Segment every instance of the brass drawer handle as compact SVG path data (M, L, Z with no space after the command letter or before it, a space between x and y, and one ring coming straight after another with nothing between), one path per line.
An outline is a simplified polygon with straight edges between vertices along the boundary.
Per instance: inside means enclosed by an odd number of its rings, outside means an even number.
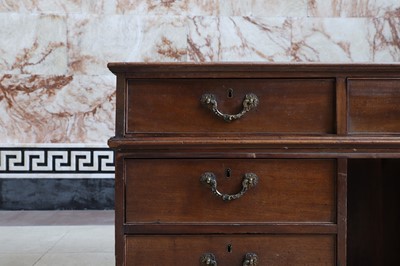
M257 106L259 102L258 98L255 94L251 93L245 95L245 97L243 101L243 108L241 112L235 115L225 114L218 110L218 105L216 97L214 94L206 94L202 95L201 99L201 103L211 110L219 117L223 118L226 122L230 122L234 120L236 120L240 118L246 113Z
M210 253L206 253L201 256L200 261L203 264L208 265L217 266L217 262L214 254Z
M257 254L253 253L246 253L245 257L244 258L242 266L256 266L258 263L258 258ZM206 253L201 256L200 261L202 264L207 265L217 266L217 263L215 255L212 253Z
M218 196L222 198L225 201L229 201L240 198L242 196L243 196L246 191L252 187L256 186L258 182L258 177L256 174L252 173L246 173L243 178L242 183L242 188L240 192L236 194L231 195L229 194L224 194L218 191L217 187L217 183L216 176L214 173L210 172L205 172L207 173L202 174L200 180L201 183L210 186L213 193Z
M258 263L258 258L257 254L253 253L247 253L245 256L242 266L256 266Z

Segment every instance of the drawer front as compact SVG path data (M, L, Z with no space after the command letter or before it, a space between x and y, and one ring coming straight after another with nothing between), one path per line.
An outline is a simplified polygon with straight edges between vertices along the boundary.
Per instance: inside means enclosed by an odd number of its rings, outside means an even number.
M336 161L331 159L318 160L296 159L215 159L211 160L205 159L125 159L126 205L126 223L152 223L195 222L225 222L229 223L264 222L335 222L336 213L335 196L336 168ZM234 195L242 191L244 187L243 182L244 178L255 174L258 178L258 182L255 186L250 188L237 199L224 201L221 197L214 194L210 185L202 183L200 179L206 173L213 173L217 181L216 189L223 194Z
M335 84L333 79L148 79L129 79L127 87L126 134L132 134L136 133L149 134L162 133L166 134L189 133L283 133L306 134L325 134L334 133L335 127ZM223 117L219 117L210 109L211 105L203 104L201 100L203 95L214 95L218 110L223 114L230 114L235 115L245 111L240 118L231 122L226 122ZM258 102L256 107L245 109L242 105L250 103L245 100L247 95L257 96Z
M348 123L349 133L367 133L400 134L400 79L348 79L348 93L349 97L348 108Z
M301 236L276 235L272 236L159 236L130 236L126 237L126 265L152 265L156 266L163 265L167 266L178 265L208 265L200 261L204 254L213 254L217 265L224 266L232 266L253 265L251 264L244 264L246 253L252 253L257 255L257 265L286 265L297 266L295 265L322 266L335 265L335 239L333 235Z

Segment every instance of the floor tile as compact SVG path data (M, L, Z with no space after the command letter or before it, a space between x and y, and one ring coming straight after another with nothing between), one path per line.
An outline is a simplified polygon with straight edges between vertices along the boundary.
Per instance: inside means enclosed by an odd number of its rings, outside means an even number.
M31 266L35 264L39 259L39 258L43 255L39 253L31 254L11 253L4 254L6 253L0 253L0 265L3 266Z
M115 266L114 247L114 211L18 211L14 212L4 211L0 211L0 266L92 266Z
M59 228L38 226L32 227L12 227L0 227L0 254L7 253L19 253L23 254L30 253L42 253L46 252L52 248L62 237L66 235L67 231L65 228Z
M73 252L81 253L94 252L114 252L114 226L73 226L65 235L49 252L52 253L57 253L62 252L66 253Z
M51 254L47 254L41 258L41 260L33 266L93 266L115 266L114 259L114 253L53 253Z

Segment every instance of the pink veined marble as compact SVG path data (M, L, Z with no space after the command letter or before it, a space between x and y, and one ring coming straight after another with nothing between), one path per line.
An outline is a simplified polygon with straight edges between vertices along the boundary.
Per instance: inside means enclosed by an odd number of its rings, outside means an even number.
M3 143L93 143L106 142L108 137L113 136L114 124L115 94L114 88L115 84L113 76L50 76L28 75L15 75L7 74L0 77L0 131Z
M309 0L308 3L309 15L319 17L400 17L400 2L395 0L367 0L363 1L357 0Z

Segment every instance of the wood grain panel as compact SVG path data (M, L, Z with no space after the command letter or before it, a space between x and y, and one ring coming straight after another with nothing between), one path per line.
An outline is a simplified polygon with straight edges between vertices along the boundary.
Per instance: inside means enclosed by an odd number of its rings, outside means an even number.
M400 134L400 79L348 79L348 111L349 113L348 124L349 133L384 134Z
M201 159L125 159L126 203L126 223L141 222L154 223L189 222L225 222L230 223L253 222L335 222L336 214L335 193L336 171L336 160L331 159L319 160L285 159L280 160L258 159L249 160L241 159L217 159L211 160ZM240 191L243 175L248 172L253 172L260 178L256 187L249 189L241 198L228 202L224 201L212 193L210 188L200 182L200 176L205 172L213 172L217 176L218 188L223 193L234 194ZM231 169L231 177L226 177L227 168Z
M330 134L335 133L335 79L153 79L129 79L127 93L127 119L126 134L141 133L150 134L205 133L283 133L306 134ZM203 106L200 101L202 95L207 93L216 95L219 111L228 114L238 114L242 109L244 96L249 93L255 93L259 99L259 105L238 120L229 123L218 117L210 110Z
M157 266L162 265L166 266L179 265L206 265L200 263L200 257L205 253L213 253L219 266L241 266L246 253L250 252L258 254L258 265L280 266L287 265L294 266L298 265L319 266L330 266L336 265L335 260L335 243L334 236L330 235L308 235L304 236L288 235L275 235L267 236L263 235L251 236L230 235L224 236L214 236L206 235L202 236L135 236L126 238L126 266L136 265Z

